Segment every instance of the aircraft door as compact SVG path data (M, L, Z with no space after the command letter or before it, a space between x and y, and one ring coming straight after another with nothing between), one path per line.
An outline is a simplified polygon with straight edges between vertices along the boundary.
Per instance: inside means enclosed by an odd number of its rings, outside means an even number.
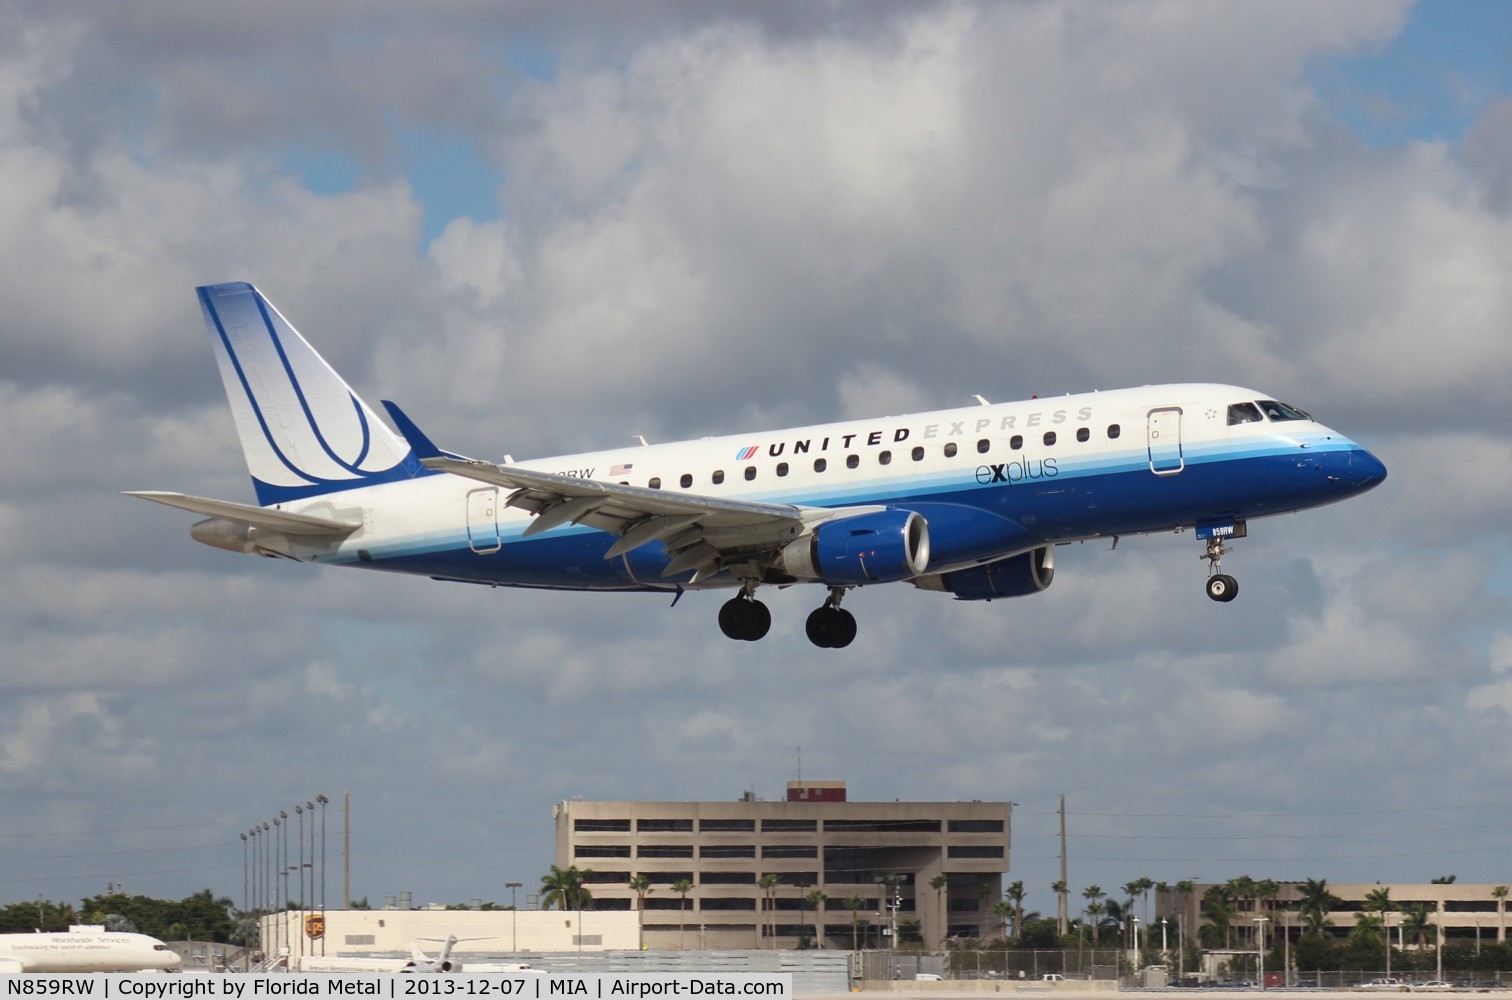
M1184 458L1181 441L1181 409L1177 407L1149 410L1147 426L1149 463L1151 471L1158 475L1172 475L1181 472L1184 467Z
M477 555L491 554L500 550L501 546L497 517L498 505L498 491L495 486L471 490L467 495L467 530L470 547Z

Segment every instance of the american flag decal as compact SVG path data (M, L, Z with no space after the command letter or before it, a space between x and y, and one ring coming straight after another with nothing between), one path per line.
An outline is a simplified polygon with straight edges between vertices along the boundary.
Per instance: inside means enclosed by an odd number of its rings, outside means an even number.
M633 463L626 463L624 464L615 464L610 467L609 474L611 478L625 475L631 472L633 468Z

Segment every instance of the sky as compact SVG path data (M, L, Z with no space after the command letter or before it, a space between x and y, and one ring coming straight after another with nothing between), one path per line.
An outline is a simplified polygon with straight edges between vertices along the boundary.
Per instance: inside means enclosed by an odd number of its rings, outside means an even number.
M1034 909L1054 913L1057 798L1067 797L1071 885L1228 878L1512 882L1512 406L1512 8L1443 2L851 3L263 2L0 0L0 451L0 901L85 898L107 887L173 899L206 888L242 902L244 831L319 794L330 797L327 900L339 899L339 802L350 794L352 897L507 901L507 881L534 888L554 860L552 804L565 800L778 800L790 779L845 779L854 800L1015 801L1013 870ZM192 542L189 516L119 495L151 488L250 502L253 496L193 293L196 284L252 280L368 400L395 399L444 447L470 455L528 457L836 420L1156 382L1237 382L1305 408L1381 457L1391 478L1348 504L1255 523L1223 565L1243 586L1233 605L1205 598L1200 544L1185 534L1061 548L1053 587L1034 597L976 605L895 585L851 595L861 635L846 651L815 650L802 635L813 588L764 593L775 623L762 643L728 642L714 623L721 594L599 596L493 590L240 557Z

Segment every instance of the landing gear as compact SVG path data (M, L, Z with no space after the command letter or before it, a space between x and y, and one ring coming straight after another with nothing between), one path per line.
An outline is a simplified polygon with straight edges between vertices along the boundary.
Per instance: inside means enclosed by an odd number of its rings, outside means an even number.
M739 595L729 600L720 609L718 618L720 629L727 638L746 641L755 641L764 637L771 627L771 614L767 606L744 591Z
M843 592L843 588L832 588L830 596L822 606L811 613L806 622L806 634L814 645L821 648L845 648L856 638L857 624L852 614L839 607Z
M1234 577L1220 572L1221 556L1233 550L1222 545L1222 539L1214 537L1206 540L1206 552L1200 557L1209 561L1209 574L1206 584L1207 595L1214 601L1226 603L1236 599L1238 592L1238 582Z

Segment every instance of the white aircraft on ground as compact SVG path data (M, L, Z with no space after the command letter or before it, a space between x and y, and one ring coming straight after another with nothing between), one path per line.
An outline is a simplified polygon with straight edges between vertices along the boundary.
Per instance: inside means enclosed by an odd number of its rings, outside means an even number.
M70 973L162 971L180 970L182 958L160 940L139 933L108 932L96 925L75 925L68 933L50 932L0 934L0 973Z
M1227 540L1246 536L1249 520L1335 503L1376 486L1387 476L1384 465L1360 445L1267 393L1228 385L1172 384L979 406L654 445L629 445L592 453L496 464L441 451L395 404L384 402L399 432L394 434L252 284L202 286L198 294L260 506L159 491L129 494L209 516L190 531L202 543L236 552L428 576L436 580L560 590L633 591L737 590L719 611L719 628L731 639L756 640L768 633L771 612L755 597L759 587L817 583L828 597L807 619L807 635L817 647L846 647L856 636L856 620L839 605L851 589L896 581L974 601L1042 592L1053 581L1053 546L1079 540L1194 529L1209 564L1206 592L1216 602L1234 599L1238 581L1220 571Z
M299 972L376 972L410 974L447 974L466 970L472 972L503 972L529 976L539 976L547 974L524 963L465 963L452 957L454 946L463 941L474 940L490 940L486 938L459 938L450 934L446 939L423 938L419 940L442 940L442 947L435 959L428 956L416 942L411 942L411 957L407 959L393 958L304 956L299 961Z

